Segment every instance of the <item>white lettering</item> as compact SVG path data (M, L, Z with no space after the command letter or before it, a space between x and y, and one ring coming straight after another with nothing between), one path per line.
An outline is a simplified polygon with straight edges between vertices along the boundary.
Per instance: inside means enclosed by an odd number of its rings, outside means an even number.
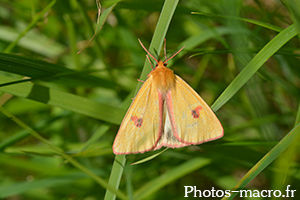
M203 194L204 197L211 197L211 191L209 190L204 190L202 194ZM208 192L208 194L204 194L207 193Z
M230 197L231 195L230 190L225 190L225 197Z
M191 186L184 186L185 190L185 196L183 197L188 197L188 194L192 192L193 191L193 187ZM191 190L187 191L188 188L191 188Z
M294 192L297 190L291 190L291 197L294 197Z
M261 197L271 197L269 196L268 195L268 190L262 190L261 193ZM265 192L266 192L266 195L262 194Z
M204 198L213 197L219 197L217 198L224 197L230 197L232 193L239 193L239 197L254 197L258 198L263 197L263 198L268 197L294 197L294 193L298 190L292 190L290 189L291 185L287 185L285 192L285 194L280 190L245 190L247 189L241 190L217 190L213 187L209 190L197 190L197 186L184 186L185 190L185 194L184 197L189 197L189 194L192 193L194 194L193 197L206 197Z
M250 190L240 190L240 197L248 197L247 193L248 195L248 191L250 193L249 197L252 197L252 191ZM245 195L242 194L245 193Z
M281 195L281 191L279 190L274 190L273 195L273 196L278 197L282 196ZM277 192L280 194L276 195L276 193Z
M272 197L272 196L271 192L274 190L268 190L268 197Z
M201 190L197 190L195 185L194 187L194 197L197 197L197 193L198 192L199 192L199 196L198 197L201 197L202 197Z
M258 190L254 190L253 193L253 197L260 197L260 192Z
M224 194L223 190L217 190L216 193L216 197L220 197L219 198L224 196ZM219 195L219 192L221 192L221 195ZM225 193L227 191L226 189Z
M212 190L212 197L216 197L214 192L216 191L213 186L211 192Z
M287 189L285 190L286 192L286 197L289 197L289 192L290 190L289 189L290 185L287 185Z

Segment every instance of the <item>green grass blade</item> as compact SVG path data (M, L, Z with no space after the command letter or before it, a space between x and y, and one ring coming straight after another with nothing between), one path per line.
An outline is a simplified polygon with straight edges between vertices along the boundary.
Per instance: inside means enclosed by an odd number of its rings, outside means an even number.
M300 124L300 102L299 102L297 114L295 123L295 127L299 122Z
M300 122L296 127L289 132L275 147L271 150L258 162L245 174L235 186L235 187L230 190L234 191L241 190L271 163L283 152L292 145L292 144L300 135ZM229 200L234 198L237 194L238 193L234 193L229 197L225 197L221 199L223 200Z
M174 168L158 177L153 179L147 183L142 186L141 188L136 191L134 195L134 199L138 200L139 199L146 199L147 197L168 184L177 179L184 176L189 173L205 166L209 164L210 162L211 161L205 158L194 158Z
M98 19L94 34L87 44L79 51L77 52L78 54L84 50L94 39L100 32L102 29L109 15L112 11L119 1L118 1L101 13L101 6L100 2L96 1L97 5L98 13L98 15L100 15ZM84 4L81 2L77 2L81 5ZM100 48L100 46L97 47Z
M149 47L148 50L153 53L161 51L162 45L168 29L170 23L175 10L178 3L178 0L173 1L169 0L166 0L162 9L161 14L159 19L154 33ZM151 70L151 67L149 62L146 58L145 60L144 67L142 73L140 77L141 80L145 80L147 76ZM142 84L143 83L139 83L138 87L139 89Z
M88 1L84 0L58 1L20 1L2 0L0 8L0 74L0 199L37 199L41 200L72 199L184 199L185 186L195 186L198 199L213 188L224 191L237 187L248 190L253 194L264 189L285 191L288 184L293 191L300 184L299 161L299 149L300 137L299 130L300 112L299 73L300 0L266 1L196 1L157 0L151 1L130 0ZM223 138L212 142L175 149L164 149L136 155L116 156L112 151L112 144L120 123L135 94L142 84L135 79L145 80L151 69L144 50L139 44L138 39L159 59L163 59L163 38L167 39L167 55L185 46L184 50L168 62L168 66L198 92L210 106L215 102L213 109L218 109L217 116L224 128L225 134ZM292 142L283 139L289 132L294 138ZM219 199L214 194L211 199ZM10 52L4 53L4 48ZM193 192L188 195L193 198Z
M63 54L66 50L66 46L65 46L57 41L53 41L53 39L46 37L46 36L35 31L31 31L23 37L18 43L18 47L37 53L39 55L45 56L49 58L56 58ZM8 42L12 42L16 40L17 37L18 39L19 34L18 30L14 28L8 26L2 25L0 25L0 40L2 40ZM48 48L45 48L45 44L52 44L46 47Z
M263 22L256 20L245 18L233 16L220 15L216 14L209 13L197 12L192 12L192 14L200 15L204 16L213 17L218 17L226 19L234 20L238 20L243 21L257 25L272 30L279 32L282 31L282 28L277 26L275 26L271 24Z
M23 36L27 34L28 30L29 31L36 26L37 26L37 24L42 18L45 14L45 13L49 12L49 10L53 7L56 2L56 0L54 0L50 2L46 8L45 8L39 13L35 16L31 22L27 27L19 36L14 42L10 43L10 45L2 52L7 53L8 53L17 45L19 41Z
M117 85L114 82L97 77L88 75L86 72L79 72L69 69L65 68L61 66L43 61L10 54L0 53L0 70L7 72L29 77L35 80L39 80L61 84L68 86L68 85L73 86L93 86L91 87L100 86L106 88L113 88Z
M298 134L298 135L288 149L281 154L276 160L276 161L273 166L274 166L281 170L277 170L274 173L272 184L272 189L278 189L282 191L285 190L286 185L289 185L291 181L292 176L289 175L290 172L293 171L294 166L294 163L297 163L297 152L299 148L300 138L300 134ZM300 124L300 105L299 103L294 127L298 124Z
M245 29L237 29L239 30L230 29L226 27L216 27L213 32L211 29L200 31L202 32L198 34L190 37L184 41L180 43L179 47L185 46L184 50L192 50L201 44L210 40L211 39L219 39L217 38L218 36L216 35L223 36L221 35L240 34L249 34L250 32ZM174 58L176 58L180 57L180 53L179 55Z
M44 103L50 105L55 106L78 113L108 122L116 124L120 124L121 120L122 113L125 113L125 111L121 109L108 105L96 102L83 97L68 93L56 90L43 86L27 82L3 87L0 87L0 91L2 91L13 95L30 99ZM0 84L12 81L15 79L0 75Z
M216 111L221 107L234 96L237 92L259 69L269 58L285 44L293 38L298 33L294 25L292 25L282 31L267 44L262 49L245 67L239 74L224 91L215 102L212 106L212 110Z
M163 149L165 150L160 151L160 152L148 157L146 157L146 158L133 163L130 165L135 165L143 163L153 159L163 153L167 150L169 149L167 148Z
M86 143L85 141L85 145L81 148L80 152L81 150L81 152L85 150L92 144L99 140L100 137L102 136L109 130L110 126L105 124L101 125L98 129Z
M122 176L126 162L126 156L124 155L116 155L114 161L111 174L110 173L109 184L111 185L116 189L118 189ZM116 195L112 192L108 190L107 189L104 199L107 200L111 200L116 198Z
M58 147L57 147L50 142L35 131L18 118L13 115L6 110L5 108L1 107L0 108L0 112L1 112L21 127L28 131L30 134L51 148L54 152L62 157L72 164L72 165L80 170L89 176L101 186L108 189L109 190L120 198L125 200L127 199L125 195L110 185L103 179L95 174L90 170L74 159L70 156L66 154Z
M289 10L291 17L291 18L295 25L298 31L298 35L300 38L300 1L296 0L286 0L284 1L286 5Z
M154 33L153 36L149 49L150 52L153 52L155 50L158 52L160 52L163 42L173 15L178 3L178 0L166 0L163 7ZM120 187L119 186L120 180L123 173L124 167L126 162L126 158L125 155L116 155L112 170L110 177L109 184L114 186L116 188ZM141 80L145 80L151 69L150 65L147 59L145 59L145 61L142 73L140 77ZM111 192L107 190L104 200L113 200L115 199L115 195L111 193ZM136 94L142 83L138 83L135 94Z
M16 143L27 137L31 134L28 131L24 130L21 131L6 139L0 141L0 152L3 151L10 146L11 146ZM64 117L66 117L66 115L62 115L60 116L59 116L43 121L36 124L33 129L38 131L42 129L42 127L46 127L45 126L50 124L54 122L53 121L59 120ZM5 94L0 97L0 98L5 95L9 95L6 93ZM1 103L0 105L1 107Z
M84 178L88 178L82 174L71 174L65 176L55 177L43 179L31 181L27 181L21 182L14 184L0 187L0 198L8 198L12 196L18 195L28 191L37 189L42 188L53 187L58 186L62 186L66 184L72 184L72 182L74 182Z

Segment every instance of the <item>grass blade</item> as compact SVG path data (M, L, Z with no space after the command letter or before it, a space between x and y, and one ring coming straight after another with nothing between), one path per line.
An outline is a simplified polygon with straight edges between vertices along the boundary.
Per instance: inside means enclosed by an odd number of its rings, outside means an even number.
M245 18L233 16L220 15L216 14L199 12L192 12L192 14L200 15L204 16L213 17L218 17L226 19L237 20L243 21L257 25L263 27L279 32L282 31L282 28L277 26L275 26L271 24L263 22L256 20Z
M116 124L120 124L122 119L120 113L125 113L125 111L121 109L112 106L99 103L80 96L56 90L43 86L27 82L3 87L0 88L1 92L2 91L13 95L30 99L44 103L50 105L55 106L78 113L108 122ZM16 80L15 79L0 75L0 84L12 81Z
M242 189L252 180L261 172L271 163L284 151L299 137L300 133L300 122L296 127L289 132L275 147L271 150L258 162L245 174L235 186L235 187L230 190L234 191L237 191ZM234 197L238 194L234 192L230 197L225 197L221 199L223 200L229 200L234 198Z
M162 9L161 14L156 27L151 43L149 49L150 52L153 52L153 50L160 52L163 42L171 20L178 3L178 0L166 0ZM112 170L110 177L109 184L115 186L113 187L118 188L123 171L126 160L126 159L125 155L116 155ZM140 79L144 81L151 69L150 65L147 59L145 59L144 67L140 78ZM115 195L111 193L108 189L105 196L105 200L111 200L115 199ZM142 83L138 83L135 94L136 94Z
M149 182L145 184L139 189L135 192L134 197L134 199L144 199L149 195L160 189L169 183L195 170L205 166L209 164L211 162L207 159L203 158L194 158L180 165L165 173L158 177L153 179Z
M66 154L58 147L57 147L50 142L35 131L27 125L22 121L10 113L4 108L0 106L0 111L5 115L12 120L21 127L28 131L30 134L48 146L56 153L65 159L72 164L72 165L80 170L89 176L101 186L108 189L109 190L120 198L124 200L128 199L127 198L124 194L108 184L105 180L95 174L90 170L74 159L70 156Z
M36 26L39 21L40 20L41 20L45 13L49 11L54 5L56 2L56 0L53 0L53 1L49 3L47 7L43 9L40 13L35 16L31 22L27 27L18 37L14 42L10 43L10 45L2 52L7 53L8 53L17 45L19 41L23 36L27 34L28 30L29 31Z
M15 55L0 53L0 70L7 72L16 74L32 78L33 80L37 80L56 83L61 84L65 86L86 86L95 87L95 85L100 86L106 88L113 88L117 85L114 82L97 77L89 75L85 72L82 71L80 72L65 68L61 66L43 61L24 57Z
M140 164L148 161L153 159L163 153L167 150L169 149L167 148L163 149L165 150L160 151L160 152L153 155L145 158L141 160L135 162L130 165L133 165Z
M241 87L243 87L246 82L254 75L265 62L285 44L298 34L297 30L294 25L292 25L282 31L267 44L262 49L245 67L239 74L224 91L215 102L212 106L212 110L216 111L221 107L235 95Z

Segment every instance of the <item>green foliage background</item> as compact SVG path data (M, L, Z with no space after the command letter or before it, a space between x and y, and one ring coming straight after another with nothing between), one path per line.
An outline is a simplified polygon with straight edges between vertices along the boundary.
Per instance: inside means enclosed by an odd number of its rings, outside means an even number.
M196 186L198 190L237 190L241 189L260 190L268 189L284 191L288 185L297 190L294 196L300 198L299 147L300 128L299 123L300 72L299 63L300 4L298 0L280 1L267 1L217 0L213 1L185 0L155 0L151 1L131 0L101 0L102 12L97 24L97 2L90 0L78 0L54 1L46 0L15 1L1 0L0 8L0 115L0 199L40 199L44 200L71 199L184 199L184 186ZM184 45L184 50L169 62L169 66L192 86L212 107L224 127L224 137L216 141L189 147L156 151L138 155L116 156L112 153L112 143L125 112L140 85L135 79L145 80L151 69L145 58L145 53L138 43L139 37L152 53L159 54L165 37L169 56ZM79 54L76 53L85 46L92 37L97 26L97 33L90 45ZM234 199L234 194L230 197L212 197L207 199ZM246 197L237 199L253 199Z

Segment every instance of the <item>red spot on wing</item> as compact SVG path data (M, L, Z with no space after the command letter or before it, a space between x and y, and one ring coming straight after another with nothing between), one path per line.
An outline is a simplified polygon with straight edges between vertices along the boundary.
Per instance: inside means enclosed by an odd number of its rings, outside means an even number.
M197 106L193 111L192 109L192 114L193 118L199 118L200 115L199 112L202 108L201 106Z
M140 128L142 126L143 120L142 118L138 118L137 116L132 116L131 119L134 123L136 127Z

